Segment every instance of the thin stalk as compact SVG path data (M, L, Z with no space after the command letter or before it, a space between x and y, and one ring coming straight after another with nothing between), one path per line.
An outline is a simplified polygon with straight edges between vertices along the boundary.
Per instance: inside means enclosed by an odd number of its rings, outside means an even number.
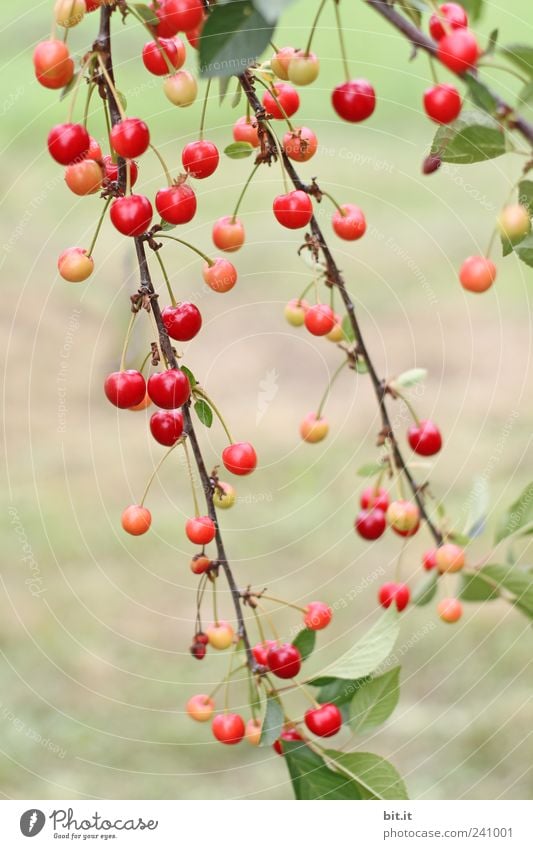
M172 306L176 306L177 302L173 292L167 272L163 262L160 256L159 251L154 251L155 255L160 266L165 283L167 287L168 292L171 302Z
M161 165L167 181L167 186L172 186L173 182L167 165L164 159L156 147L150 142L149 146L154 153L158 159Z
M89 109L92 96L96 88L96 84L91 82L89 85L84 108L83 125L86 129L88 123Z
M260 640L263 645L266 645L266 638L260 616L256 608L254 606L252 609L256 622L256 623L260 637Z
M84 74L87 67L94 57L94 53L90 53L89 55L82 64L80 68L79 74L71 94L67 118L67 122L71 123L75 106L81 83L84 78Z
M345 42L340 15L339 4L334 0L334 6L337 30L338 34L340 50L344 71L345 76L347 83L350 79L350 73Z
M316 413L317 418L320 418L324 407L326 402L328 398L332 387L337 378L341 372L348 364L348 359L344 359L335 371L332 376L329 382L323 395Z
M262 163L257 163L252 170L250 174L245 182L237 201L230 221L234 224L241 204L250 183L261 164Z
M171 446L168 450L162 457L157 464L152 473L145 488L142 499L141 498L140 506L144 506L144 503L147 496L150 488L160 468L170 454L174 449L179 442L179 440L175 445Z
M94 234L89 248L87 254L90 257L92 254L106 214L108 208L111 202L112 198L110 197L106 199L106 200L102 211Z
M129 322L123 346L121 357L119 370L124 372L125 368L125 362L127 350L131 335L134 323L137 316L137 312L131 312L131 313Z
M218 609L218 602L217 595L216 580L213 580L212 585L212 594L213 612L215 626L219 624Z
M313 38L318 22L318 21L327 1L328 0L322 0L315 15L311 28L305 50L305 55L308 56L309 55ZM335 5L337 5L335 1L334 1Z
M202 140L204 139L204 133L206 114L208 99L211 86L212 78L209 78L207 82L206 87L204 98L202 106L199 133L199 139Z
M266 600L285 606L292 608L300 612L305 614L307 612L306 608L297 605L286 601L282 599L261 593L254 597Z
M190 458L187 443L185 439L182 442L186 462L187 472L188 476L193 500L195 516L197 519L200 515L200 510L194 484L194 480Z
M234 441L227 425L223 417L218 408L204 390L197 386L194 389L195 393L205 400L210 406L217 417L223 428L228 438L230 443L233 443Z
M264 609L261 605L257 604L257 606L261 611L261 615L263 615L268 624L270 629L272 632L276 641L281 642L280 638L279 633L274 625L272 620L268 613Z
M123 121L127 117L122 106L121 102L114 84L102 58L98 52L98 61L103 75L106 81L106 83L113 96L117 109Z
M170 239L179 243L193 251L207 262L209 266L214 265L214 260L209 257L203 252L188 242L184 240L166 233L157 233L157 238L163 238Z
M225 685L229 675L226 675L215 687L208 695L208 698L213 698L216 693ZM231 673L231 677L235 675L239 672L248 667L246 663L241 665L234 669Z

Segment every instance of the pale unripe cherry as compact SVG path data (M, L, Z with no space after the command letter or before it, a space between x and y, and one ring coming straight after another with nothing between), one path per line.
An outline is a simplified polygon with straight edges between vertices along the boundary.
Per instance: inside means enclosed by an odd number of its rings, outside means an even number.
M196 80L192 74L186 70L180 70L166 78L163 84L163 90L168 100L175 105L179 107L186 107L192 105L196 98L198 89Z
M217 248L226 252L234 252L240 249L244 243L245 237L244 228L241 221L233 216L224 216L215 222L212 233L213 242Z
M501 212L498 218L498 226L501 236L506 238L513 244L522 240L531 230L531 222L529 212L527 208L521 204L512 204L504 207Z
M56 0L54 7L54 17L57 24L65 28L71 28L79 24L85 15L86 9L85 0Z
M219 620L218 622L213 624L206 628L206 632L210 645L214 648L220 650L227 649L233 642L235 636L233 627L226 620Z
M215 703L213 699L207 695L203 694L198 694L193 696L187 701L186 708L188 715L197 722L207 722L212 718L215 708Z
M235 504L236 498L236 489L230 484L225 482L219 481L213 493L213 502L216 508L221 509L229 509Z
M311 412L303 419L300 425L300 435L303 440L309 443L316 443L322 441L327 435L329 431L329 422L323 417L317 417L316 413Z
M304 86L312 83L318 77L320 66L317 56L313 53L307 53L303 50L295 52L289 61L287 70L288 78L293 84Z
M443 598L437 605L437 611L441 620L448 623L455 623L461 618L463 611L462 605L458 599L454 598Z
M303 299L291 299L286 305L284 309L284 317L291 326L298 327L303 326L305 319L305 315L310 305Z
M288 73L288 67L291 60L296 52L293 47L288 46L283 48L282 48L275 54L273 56L271 60L271 68L275 75L287 82L289 78Z
M459 546L452 543L445 543L436 549L435 558L438 570L441 573L449 572L453 573L461 570L465 564L465 551Z
M104 171L97 161L92 158L67 166L65 172L65 181L69 189L76 195L83 196L96 193L101 189L104 176Z
M259 746L262 730L262 724L260 720L251 718L247 722L245 728L245 738L248 743L253 746Z
M85 249L78 247L73 247L67 249L60 254L57 264L60 276L66 281L75 283L82 282L91 275L94 268L94 260L88 256Z
M345 337L344 331L342 325L342 321L340 316L336 315L335 318L336 322L333 328L326 336L327 339L335 343L343 341Z
M389 525L399 534L403 536L409 536L415 533L418 529L420 521L420 511L415 503L404 500L398 500L390 503L386 513L386 518Z

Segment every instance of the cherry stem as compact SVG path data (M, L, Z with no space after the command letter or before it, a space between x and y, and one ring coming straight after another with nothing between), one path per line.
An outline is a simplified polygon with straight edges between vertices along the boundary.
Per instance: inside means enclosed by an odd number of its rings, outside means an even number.
M163 262L160 256L159 251L154 251L156 257L161 269L163 277L165 281L171 302L172 306L176 306L177 302L173 292L167 272Z
M312 24L305 50L305 56L309 55L313 38L319 19L327 1L328 0L322 0L319 6ZM336 6L336 0L334 0L335 4Z
M523 85L527 85L530 81L513 69L506 66L495 63L490 60L485 60L481 59L478 63L478 67L484 67L505 72L513 76L520 81Z
M308 688L294 678L293 680L296 687L300 689L304 693L306 697L312 704L315 709L320 708L320 704L314 697L308 689Z
M179 442L179 441L172 445L168 450L162 457L158 462L151 475L146 486L140 505L142 508L151 486L160 468L164 462Z
M395 581L401 583L402 565L408 539L409 538L403 536L400 550L396 561L395 572Z
M207 698L212 698L226 683L228 678L233 676L244 669L248 668L248 664L244 663L236 668L229 674L224 677L215 687L209 694Z
M256 622L261 642L266 647L266 638L261 620L260 616L256 608L254 606L252 609Z
M194 389L195 394L199 396L207 402L217 417L223 428L229 440L230 444L233 444L234 441L225 420L220 411L211 398L203 389L198 386L195 386Z
M126 117L125 113L119 97L117 91L103 60L99 52L97 55L101 71L106 81L106 83L113 96L118 111L123 121Z
M314 277L313 279L304 289L298 299L298 302L301 302L304 298L304 297L310 289L316 285L316 280Z
M149 351L146 356L145 356L139 369L139 373L143 373L145 366L149 359L153 356L152 351Z
M205 95L204 96L201 114L199 133L199 139L202 140L204 139L204 133L206 114L207 106L211 84L212 82L212 78L209 78L206 85Z
M187 472L191 490L193 500L195 516L197 519L200 515L200 510L194 484L194 480L192 468L187 442L184 438L182 442L186 462Z
M394 392L397 397L401 399L406 406L415 424L418 426L420 425L420 420L412 404L404 393L400 392L394 387Z
M84 72L92 60L95 54L91 52L85 59L81 65L71 96L67 118L67 122L71 122L81 82L84 78Z
M231 218L231 222L235 224L236 217L245 194L254 176L261 164L262 163L257 163L249 175L242 189L237 201Z
M161 56L164 60L170 75L174 73L177 69L172 64L168 56L160 43L158 38L154 36L153 30L151 28L136 11L133 7L127 4L126 7L129 13L133 15L134 18L139 21L149 34L151 38L155 43Z
M131 192L131 160L127 159L129 160L125 160L126 172L126 183L125 194L130 196Z
M289 189L282 151L279 141L270 123L266 120L263 122L267 125L270 132L271 138L276 148L277 154L279 161L281 170L284 189L285 194L289 193Z
M394 477L394 481L400 500L405 500L405 495L402 476L402 470L397 467L396 460L396 456L393 443L392 445L390 438L386 442L390 462Z
M212 594L213 610L214 622L217 627L219 624L217 596L216 579L212 583Z
M300 612L305 614L307 613L307 609L279 598L268 595L261 593L256 595L252 594L254 598L267 600L278 604L292 608Z
M173 184L172 178L169 171L168 167L164 159L156 147L150 142L149 146L158 159L161 165L167 181L168 186L172 186Z
M188 242L184 240L166 233L157 233L157 238L163 238L170 239L179 243L193 251L207 262L210 267L211 267L215 264L214 260L209 257L203 252Z
M224 707L224 711L227 712L229 703L229 685L231 677L233 673L233 663L235 655L235 649L230 653L229 668L225 682Z
M111 143L111 131L112 127L109 113L108 109L108 105L106 100L103 101L104 114L107 132L108 138L108 144L111 151L112 160L115 164L117 161L117 155Z
M347 58L347 54L340 14L339 5L337 0L334 0L334 6L337 30L338 34L340 50L341 54L345 77L347 82L350 80L350 72Z
M277 642L280 643L281 641L279 634L276 628L273 623L272 619L262 606L257 603L257 607L261 610L261 615L264 617L268 624L270 629L272 632Z
M343 369L348 365L348 359L345 359L337 368L329 381L325 391L320 402L316 415L317 419L320 419L326 402L329 396L332 387L338 377Z
M96 88L96 84L92 82L89 85L84 108L83 125L86 129L88 123L89 109L92 96Z
M433 82L435 85L439 85L439 81L435 62L431 56L428 56L429 64L431 75Z
M134 323L137 316L137 312L131 312L131 313L129 322L124 342L121 356L120 365L119 369L121 372L125 370L125 362L127 350L131 335Z
M321 189L321 194L326 197L331 201L338 211L342 217L346 217L347 213L330 193Z
M496 240L499 234L499 230L496 226L492 232L488 243L485 255L487 259L489 258L494 246Z
M96 229L94 234L89 248L87 252L87 256L91 257L104 220L107 209L111 202L112 198L110 197L106 199L106 200L102 211L99 218Z

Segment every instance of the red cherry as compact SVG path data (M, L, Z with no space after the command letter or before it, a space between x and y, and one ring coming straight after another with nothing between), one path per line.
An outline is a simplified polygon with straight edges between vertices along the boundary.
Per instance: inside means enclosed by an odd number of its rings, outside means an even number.
M199 140L186 145L182 152L182 163L185 170L192 176L198 179L203 179L209 177L216 169L219 163L219 153L215 144L209 141L203 140Z
M257 456L255 450L251 444L247 442L240 442L231 444L225 448L222 454L222 458L225 468L233 474L242 476L250 474L256 468L257 462Z
M356 240L362 237L366 230L366 219L361 209L357 206L353 204L342 204L341 211L337 209L334 213L332 219L332 225L335 232L339 237L345 240Z
M189 31L200 25L204 17L204 12L201 0L162 0L161 5L163 13L163 19L166 25L176 29L173 34L179 31Z
M436 553L436 549L431 549L426 551L423 555L422 560L423 566L425 570L429 571L433 569L437 566Z
M429 31L434 40L439 41L444 37L449 30L466 28L468 25L468 17L466 12L459 4L453 3L444 3L439 8L440 15L435 13L431 15L429 22Z
M150 142L150 135L148 127L145 122L138 118L124 118L112 127L110 139L113 148L120 157L132 159L141 155L147 150Z
M329 625L333 614L331 608L323 602L316 601L308 604L305 609L304 619L304 623L307 628L311 630L321 630Z
M385 512L378 508L367 509L360 511L355 521L355 528L361 537L367 540L376 540L384 533L386 526Z
M389 495L387 490L381 487L377 489L373 486L365 488L361 494L360 500L360 504L363 509L373 508L377 508L385 512L389 505Z
M173 368L162 372L152 374L148 380L147 389L149 395L154 404L166 410L173 410L184 405L189 398L190 394L190 388L189 381L184 372L177 368Z
M104 389L106 396L111 403L122 409L128 409L138 404L144 399L146 392L146 383L142 374L136 370L125 370L112 373L106 378L104 385Z
M180 410L159 410L152 415L150 419L150 430L155 440L162 445L170 447L174 445L182 435L183 429L183 418Z
M410 591L407 585L390 582L390 583L383 584L378 593L378 599L380 603L384 608L388 608L394 601L399 612L405 609L409 602L410 598Z
M464 261L461 267L459 277L462 286L466 290L477 293L484 292L492 285L496 278L497 274L497 270L495 264L488 258L481 256L471 256Z
M198 49L200 37L205 23L206 17L204 16L200 23L195 27L185 32L186 37L191 46L195 49Z
M314 335L319 336L327 335L334 328L336 321L335 313L329 306L324 304L317 304L309 307L305 314L304 322L308 331Z
M233 216L224 216L216 221L213 227L212 235L213 241L216 247L227 252L233 252L239 250L244 243L245 236L244 229L241 221Z
M422 420L417 424L411 426L408 431L408 441L413 451L422 456L430 456L439 452L442 446L442 438L439 430L435 424L429 420Z
M309 196L306 192L299 190L295 190L286 194L277 196L273 202L273 208L274 214L278 222L289 229L297 229L307 226L313 215L313 208L311 200Z
M65 123L54 126L49 132L47 141L49 153L56 162L63 165L69 165L84 158L89 150L90 142L90 138L86 129L81 124Z
M121 518L121 523L124 530L128 533L135 536L141 535L145 533L149 530L151 523L151 514L148 509L140 505L131 505L123 511Z
M156 195L155 200L156 209L164 220L172 224L182 224L187 223L192 220L196 212L197 205L196 196L193 190L185 184L176 186L172 186L159 190Z
M207 651L206 646L201 644L196 643L191 646L190 650L192 655L195 659L202 660L205 656Z
M233 137L235 141L246 141L254 147L258 147L260 142L259 141L257 123L256 121L246 116L243 116L236 121L233 127Z
M304 717L305 724L310 731L316 735L322 737L330 737L338 733L342 725L342 716L338 707L331 703L326 703L317 708L311 708L306 711Z
M118 163L113 162L111 155L103 155L103 162L105 171L105 175L109 181L115 182L118 181ZM130 183L133 188L138 178L138 168L137 163L133 160L126 160L126 165L129 161L130 175Z
M278 119L290 118L298 110L300 103L298 92L290 85L282 82L275 84L274 90L278 103L270 92L265 92L262 99L263 105L267 112L273 116L273 118Z
M152 206L149 200L145 196L139 195L132 195L116 198L112 203L110 209L110 217L113 224L118 231L124 235L132 237L140 236L149 229L151 223L153 212Z
M349 122L359 122L364 120L371 116L374 111L376 103L375 91L372 85L365 79L354 79L339 85L333 90L332 97L332 103L335 110L340 117Z
M253 647L252 652L255 659L257 663L263 666L267 666L267 657L269 650L273 647L277 645L276 641L272 640L264 640L266 642L260 643Z
M427 114L434 122L441 124L447 124L452 122L457 118L461 111L462 105L462 101L459 93L455 86L448 84L438 84L426 90L424 94L424 107Z
M215 737L219 742L229 745L239 744L245 735L245 725L241 716L233 713L226 713L215 716L212 723L212 730Z
M193 304L189 302L181 302L174 306L168 306L162 312L162 317L169 336L178 341L189 341L195 337L199 331L202 325L202 318L199 309Z
M67 45L56 39L52 39L38 43L33 54L33 61L36 78L40 84L49 89L58 89L64 87L72 78L74 74L74 64Z
M292 742L297 741L301 741L304 739L302 737L295 728L288 728L282 732L279 738L273 744L273 748L277 754L282 755L284 754L282 745L283 741L287 741Z
M173 39L160 38L146 43L143 47L142 52L142 61L148 71L153 74L159 76L163 76L169 73L169 66L173 68L179 67L178 50L177 42ZM164 58L167 57L168 61Z
M94 11L99 8L102 4L103 0L85 0L86 12L90 12Z
M318 141L315 133L305 126L286 132L283 138L283 147L288 157L293 160L299 162L305 162L312 158L316 152L318 145Z
M202 574L209 570L212 566L212 562L209 558L204 555L200 554L201 555L195 555L190 562L190 568L193 574Z
M90 138L89 148L86 155L86 159L92 159L101 163L102 159L102 151L100 146L98 142L91 135Z
M98 162L91 159L86 159L67 166L65 173L65 181L69 189L74 193L80 196L83 196L95 193L100 190L104 174L102 169Z
M437 58L448 68L458 74L462 74L475 66L480 54L479 46L475 37L468 29L457 29L446 35L439 42L437 48Z
M203 268L203 278L207 285L214 291L220 293L225 293L232 289L237 280L237 272L232 263L223 258L218 257L210 264L206 263Z
M445 622L450 623L454 623L460 619L463 612L463 608L460 601L455 598L444 598L437 604L437 611L440 618Z
M203 546L209 543L214 539L216 532L216 528L212 519L208 516L203 516L194 518L188 519L185 526L185 531L188 538L192 543Z
M274 646L268 651L267 660L268 668L278 677L284 679L294 678L299 673L301 666L301 656L299 650L289 642L278 646Z

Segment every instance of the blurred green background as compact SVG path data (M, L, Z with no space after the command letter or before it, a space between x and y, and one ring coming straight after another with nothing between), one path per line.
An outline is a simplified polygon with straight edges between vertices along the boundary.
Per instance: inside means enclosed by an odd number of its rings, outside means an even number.
M66 119L67 104L37 85L32 76L31 48L49 32L50 3L37 3L4 16L2 38L2 323L6 481L2 490L3 558L0 630L0 785L3 796L21 798L291 798L284 761L270 751L222 747L184 715L184 703L194 692L208 692L227 671L228 654L211 652L201 665L189 657L196 583L187 566L192 551L183 534L183 519L193 509L181 456L171 455L150 494L153 528L145 538L127 538L120 528L120 511L138 499L162 449L148 436L148 413L117 412L103 398L102 378L117 367L128 315L128 297L136 286L133 245L105 223L96 252L96 273L82 286L64 284L56 275L56 256L68 245L88 245L102 201L72 196L44 144L49 127ZM325 12L314 44L323 64L317 84L302 91L298 121L316 129L320 151L302 170L342 201L362 205L370 228L360 244L331 239L380 373L388 376L418 365L429 369L429 379L414 395L420 415L436 417L445 435L445 449L431 466L432 491L446 501L459 529L467 526L471 487L479 477L491 492L490 518L514 499L531 474L531 272L512 257L501 263L498 282L484 297L470 297L458 286L456 270L464 256L485 250L497 211L524 163L518 155L463 169L446 167L428 178L419 169L434 132L419 106L430 77L426 57L410 62L408 45L362 3L341 4L353 76L368 76L377 88L378 109L362 126L340 123L330 105L330 89L343 78L331 8ZM355 469L373 459L378 420L368 379L343 373L326 407L332 430L326 443L307 446L298 441L298 422L317 402L340 357L334 345L287 326L281 310L310 281L310 271L296 255L301 236L278 227L271 214L271 198L283 189L278 167L259 172L241 210L248 241L236 258L240 282L224 297L205 289L196 255L170 243L164 253L177 294L199 304L205 329L187 348L185 360L222 407L236 438L256 443L262 464L255 475L238 483L239 505L221 520L237 579L302 604L318 597L335 606L335 617L307 668L313 674L367 630L378 615L376 588L393 570L400 546L389 534L369 547L351 530L361 483ZM531 733L531 633L528 621L501 601L471 606L456 628L438 623L433 606L406 611L397 657L404 666L400 706L384 728L355 741L339 737L339 744L382 753L398 767L414 798L530 798L533 791ZM136 22L114 22L117 79L130 113L148 120L156 144L177 175L182 145L197 135L201 102L186 111L173 108L138 59L145 35ZM211 223L229 213L252 163L226 160L210 180L198 183L199 213L182 235L209 252ZM481 39L499 24L501 41L532 41L529 0L489 2L479 28ZM275 43L303 45L316 2L299 2L285 15ZM208 136L223 148L243 107L220 106L215 91L208 104ZM428 537L423 531L405 550L404 575L416 582ZM164 183L156 158L145 154L138 186L150 196ZM81 54L96 35L97 18L91 14L71 35L72 49ZM217 463L225 440L219 426L201 434L208 464ZM291 637L299 617L272 604L272 618L283 636ZM132 343L130 365L138 365L151 332L144 319ZM506 98L518 90L511 75L487 73ZM244 705L247 689L238 683L230 692L232 706ZM490 551L490 535L472 546L472 559ZM90 129L102 143L106 132L95 110ZM328 235L331 210L326 199L318 210ZM229 598L221 587L221 609L231 618ZM393 410L400 431L408 425L404 412ZM294 701L293 711L301 716L305 702Z

